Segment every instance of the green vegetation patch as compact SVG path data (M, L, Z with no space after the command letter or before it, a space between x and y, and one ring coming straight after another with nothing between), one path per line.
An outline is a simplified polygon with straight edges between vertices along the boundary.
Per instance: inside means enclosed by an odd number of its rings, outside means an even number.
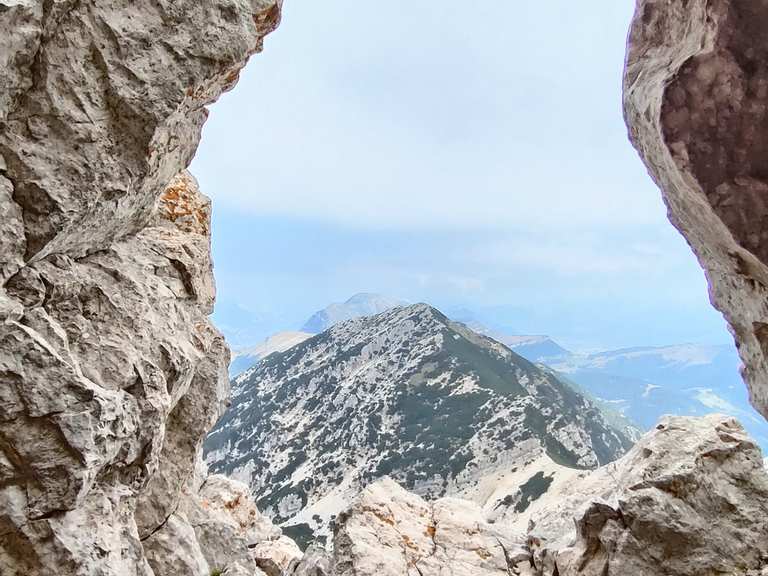
M553 481L553 476L544 476L544 472L540 471L533 476L519 488L520 495L520 499L515 506L515 512L522 513L529 507L531 503L546 493Z

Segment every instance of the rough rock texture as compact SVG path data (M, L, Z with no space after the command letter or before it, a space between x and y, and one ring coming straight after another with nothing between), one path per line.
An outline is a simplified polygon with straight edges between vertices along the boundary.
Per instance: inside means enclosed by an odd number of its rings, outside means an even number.
M0 449L0 574L21 574L152 574L142 544L164 525L179 536L189 532L175 521L181 490L191 476L202 437L220 412L227 392L227 351L223 340L208 320L214 297L209 251L209 204L184 169L196 149L207 105L236 81L239 70L279 19L279 0L215 0L171 2L0 0ZM202 567L193 553L187 560Z
M296 566L302 561L302 554L295 543L282 535L281 531L257 510L249 489L243 484L219 475L208 476L203 479L197 472L183 488L178 508L161 527L154 531L143 543L147 558L156 576L174 576L178 574L193 576L209 576L212 572L220 571L224 574L241 574L251 576L279 576L291 565Z
M367 487L353 504L339 519L338 529L335 535L332 573L336 576L434 576L448 574L455 576L498 576L502 574L527 574L529 553L521 546L522 536L512 539L507 531L485 522L481 510L470 502L451 498L444 498L431 503L405 490L388 477Z
M177 574L208 576L213 571L254 575L279 576L292 561L300 562L301 552L296 544L282 535L280 530L258 511L247 486L219 475L212 475L199 482L196 476L185 486L176 512L144 542L144 549L156 576L173 576Z
M524 518L529 522L524 532L516 529L517 524L498 520L489 524L487 512L467 501L447 497L430 504L387 478L369 486L338 521L331 567L324 572L301 572L297 574L370 575L459 575L618 576L626 574L641 576L751 576L768 573L768 477L760 451L738 422L727 416L713 415L702 418L666 417L624 457L593 472L584 472L547 493L545 502ZM295 567L310 567L309 554Z
M297 544L291 539L286 536L281 536L275 540L266 540L256 545L252 550L253 557L257 566L269 576L281 576L294 561L301 561L303 554Z
M638 0L629 40L624 86L625 115L633 142L665 197L671 222L685 235L707 273L713 304L721 310L732 327L745 366L744 373L754 406L768 418L768 205L768 36L768 3L751 0Z
M624 457L573 483L559 494L551 496L550 504L532 516L528 539L539 574L603 576L614 574L696 576L721 574L742 575L768 567L768 478L759 448L746 434L740 424L730 417L713 415L704 418L666 417Z
M288 566L284 572L285 576L326 576L330 575L331 565L331 556L324 548L318 547L310 546L305 552L301 559L293 560Z
M189 524L186 518L174 513L167 520L162 528L154 533L144 541L143 545L148 562L154 572L155 576L182 574L193 576L202 576L209 575L211 570L206 558L201 549L193 527Z

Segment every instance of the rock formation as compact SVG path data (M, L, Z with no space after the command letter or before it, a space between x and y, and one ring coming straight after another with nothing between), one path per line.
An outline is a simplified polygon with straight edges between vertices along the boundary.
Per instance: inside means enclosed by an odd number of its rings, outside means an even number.
M190 481L202 439L222 409L228 392L226 344L207 318L215 298L209 251L209 204L185 169L197 147L208 104L236 82L239 71L279 20L280 0L213 0L173 2L0 0L0 389L0 574L152 575L152 554L146 554L142 542L178 541L189 547L190 574L203 566L188 528L176 517L183 489Z
M448 498L429 504L388 479L369 486L347 512L340 517L335 535L331 574L338 576L411 575L415 576L509 574L547 576L609 576L625 574L655 576L749 575L768 568L768 474L764 469L760 450L733 418L715 415L703 418L666 417L625 456L546 495L546 501L528 516L527 533L516 531L512 522L489 523L479 508L465 501Z
M185 169L197 147L208 104L236 82L240 70L280 19L280 0L104 0L0 0L0 573L10 575L205 575L224 568L228 574L320 573L325 565L322 557L296 563L295 550L257 514L244 487L194 473L203 436L222 409L227 393L227 346L207 318L215 298L209 251L209 204ZM387 483L369 488L340 524L334 569L341 574L393 570L365 555L387 546L402 573L438 574L447 565L475 574L536 570L561 574L739 574L765 567L768 487L759 451L731 419L670 419L616 465L578 482L565 497L575 506L540 512L528 540L531 553L458 501L427 504ZM625 85L625 111L633 141L663 191L673 223L684 233L708 273L713 301L734 328L754 404L768 417L768 167L766 163L768 99L768 4L747 0L639 0L630 38Z
M193 477L193 481L185 486L179 506L162 527L144 540L143 546L155 576L174 576L178 574L207 576L216 570L227 574L237 569L244 574L259 576L278 576L293 562L300 560L302 555L296 544L287 537L257 510L247 485L213 474L204 479Z
M683 233L706 271L713 303L725 316L733 330L745 366L744 373L754 406L768 418L768 229L768 42L764 36L768 25L768 4L751 0L638 0L629 38L624 87L625 116L633 142L663 194L672 223Z
M403 489L391 479L385 478L367 487L349 509L339 519L339 525L335 536L332 575L337 576L436 576L449 573L454 576L492 576L517 573L512 571L530 566L528 553L521 538L514 541L508 531L484 521L480 508L467 501L450 498L429 502Z
M546 576L635 574L689 576L722 574L737 575L768 568L768 475L764 469L760 450L737 421L729 417L714 415L703 418L666 417L625 456L576 482L558 494L550 495L549 504L531 517L528 539L538 573Z

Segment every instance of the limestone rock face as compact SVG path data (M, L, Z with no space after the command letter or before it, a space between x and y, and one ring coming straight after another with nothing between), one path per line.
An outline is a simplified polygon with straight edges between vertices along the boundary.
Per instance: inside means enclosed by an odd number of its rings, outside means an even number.
M301 558L293 560L284 571L284 576L330 576L331 562L331 556L324 548L320 547L310 546Z
M339 526L334 538L334 550L332 572L335 576L436 576L444 574L478 576L520 573L526 574L529 554L522 546L523 537L512 538L504 528L497 528L485 522L479 507L467 501L450 498L429 502L405 490L388 477L368 486L354 503L339 519Z
M202 438L219 414L228 392L226 344L207 319L215 299L209 249L210 206L185 168L197 146L207 104L235 83L239 71L280 17L279 0L205 0L201 2L173 2L0 0L0 574L151 575L158 555L145 554L143 542L153 541L155 552L174 539L194 546L178 512L182 489L191 477ZM197 553L189 552L190 571L205 568ZM160 526L173 536L161 541Z
M174 576L178 574L207 576L216 570L226 574L241 574L251 576L278 575L294 560L298 562L302 555L296 544L281 534L280 530L258 511L247 486L222 476L213 475L203 479L194 476L183 488L176 511L142 543L155 576Z
M707 274L712 302L725 316L732 328L745 366L744 373L754 406L768 418L768 225L768 43L765 32L768 21L768 3L748 0L638 0L629 38L624 85L624 106L630 137L663 194L672 223L684 234Z
M380 575L475 575L508 574L546 576L617 576L628 574L643 576L713 576L717 575L754 576L768 571L768 477L760 451L738 422L727 416L714 415L702 418L666 417L624 457L595 471L574 476L571 482L547 493L547 500L530 515L526 533L516 531L514 522L488 522L481 509L467 501L449 498L430 503L404 490L388 478L369 486L346 512L339 517L330 569L312 572L309 553L294 569L308 569L287 574Z
M575 482L532 517L528 539L539 574L610 576L616 574L695 576L721 574L745 574L768 567L768 475L764 469L760 450L735 419L714 415L703 418L666 417L624 457Z
M174 513L167 520L161 528L153 533L144 541L143 545L148 561L156 576L176 574L183 574L191 576L208 576L212 571L201 549L193 528L185 518Z

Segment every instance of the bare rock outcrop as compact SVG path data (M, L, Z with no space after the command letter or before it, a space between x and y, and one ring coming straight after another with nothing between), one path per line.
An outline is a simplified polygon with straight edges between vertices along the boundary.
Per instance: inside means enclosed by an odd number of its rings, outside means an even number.
M220 475L213 475L205 478L195 477L183 489L179 505L166 522L142 543L155 576L174 576L178 574L193 576L209 576L213 571L225 574L246 574L250 576L280 576L291 562L298 563L303 555L294 542L283 535L280 529L258 511L248 486Z
M629 38L624 85L624 109L632 141L662 191L672 223L684 234L707 274L712 302L729 321L745 365L744 372L754 406L768 418L768 42L764 33L768 27L768 4L751 0L638 0Z
M335 576L438 576L444 574L459 576L497 576L501 574L528 574L511 570L527 570L529 556L523 545L523 536L512 537L505 529L486 523L479 507L468 501L450 498L429 502L405 490L388 477L368 486L346 512L340 516L338 528L334 537L334 550L331 574Z
M512 521L489 523L480 508L467 501L448 498L428 503L387 478L369 486L339 519L330 568L307 573L333 576L400 575L426 576L448 574L458 575L617 576L628 574L643 576L752 576L768 572L768 477L759 448L734 418L713 414L704 418L666 417L624 457L559 487L530 517L526 533L517 532ZM308 555L299 566L311 568Z
M331 576L331 554L323 547L312 545L306 550L301 558L291 561L288 566L284 571L284 576Z
M0 0L0 574L152 575L143 543L153 538L160 548L160 527L194 548L179 514L181 494L192 474L202 438L219 414L228 393L226 344L208 320L214 297L209 247L210 205L184 169L196 149L208 104L233 85L248 57L261 48L262 38L278 24L280 0L128 1ZM190 551L188 562L201 568L200 558Z
M666 417L625 456L575 482L532 517L528 539L538 574L548 576L561 575L609 576L622 574L696 576L721 574L747 575L768 567L768 475L764 469L760 450L737 421L729 417L714 415L703 418Z

